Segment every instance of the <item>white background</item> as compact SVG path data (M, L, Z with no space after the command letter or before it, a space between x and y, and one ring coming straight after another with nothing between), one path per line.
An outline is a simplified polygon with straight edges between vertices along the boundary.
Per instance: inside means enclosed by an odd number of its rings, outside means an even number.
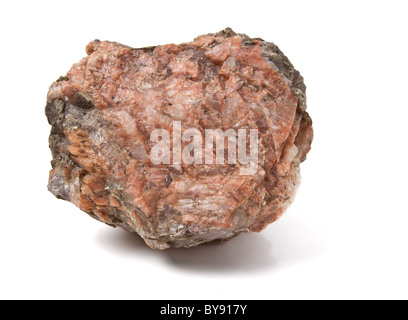
M195 299L408 299L407 153L408 81L407 1L154 1L100 1L1 1L0 8L1 46L0 59L1 116L0 121L1 202L0 213L0 298L14 298ZM47 91L50 84L84 56L86 44L94 39L111 40L135 47L190 41L199 35L218 31L228 26L241 33L275 42L305 78L308 97L308 110L314 121L315 139L307 160L302 166L303 181L294 204L281 219L259 234L244 234L223 245L204 245L189 249L152 251L136 236L98 223L71 204L54 198L46 189L51 156L48 146L49 127L44 112Z

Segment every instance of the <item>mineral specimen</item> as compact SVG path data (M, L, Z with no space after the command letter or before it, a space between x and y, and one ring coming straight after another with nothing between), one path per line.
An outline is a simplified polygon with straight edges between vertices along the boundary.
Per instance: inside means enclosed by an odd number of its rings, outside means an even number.
M53 157L48 189L58 198L70 201L94 218L111 226L119 226L129 231L138 233L150 247L160 249L172 247L188 247L215 240L231 238L242 232L260 231L279 218L292 202L299 183L299 163L305 160L313 138L312 123L306 109L305 87L302 77L276 45L258 38L252 39L245 35L237 34L229 28L218 33L199 36L193 42L135 49L113 42L95 40L87 45L86 52L88 56L73 66L69 72L51 85L47 98L46 115L52 127L49 142ZM158 128L173 132L175 124L181 125L180 130L193 127L204 135L206 129L236 130L245 129L257 130L258 138L256 171L252 174L244 174L239 170L246 165L239 161L232 163L188 163L178 160L175 152L170 163L152 163L151 151L158 142L151 138L152 132ZM184 140L181 147L185 147L189 142Z

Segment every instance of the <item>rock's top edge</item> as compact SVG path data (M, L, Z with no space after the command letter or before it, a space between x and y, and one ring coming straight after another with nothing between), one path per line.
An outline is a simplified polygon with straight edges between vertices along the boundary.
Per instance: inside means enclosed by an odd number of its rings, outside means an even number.
M235 32L232 28L228 27L216 33L210 33L196 37L193 41L180 44L181 45L189 45L193 44L203 37L212 37L216 38L220 37L225 39L237 37L244 39L244 43L247 45L251 45L258 44L261 48L261 57L275 69L279 71L289 82L292 92L298 97L300 109L304 111L307 109L306 100L306 86L304 82L304 79L283 52L279 48L276 44L264 40L258 37L252 38L245 34ZM119 48L127 48L133 50L148 52L153 52L157 47L161 47L162 45L135 48L115 42L107 41L101 41L97 39L88 44L86 47L86 52L89 56L96 51L102 46L104 51L109 52L111 47L113 51Z

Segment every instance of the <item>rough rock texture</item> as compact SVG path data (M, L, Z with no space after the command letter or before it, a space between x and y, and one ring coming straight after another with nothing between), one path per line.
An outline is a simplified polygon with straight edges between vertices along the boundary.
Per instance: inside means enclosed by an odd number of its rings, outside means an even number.
M234 33L230 28L218 33L200 36L192 42L136 49L113 42L93 40L86 48L88 56L73 66L69 72L51 85L47 99L46 114L52 127L49 142L53 157L48 188L57 197L71 202L97 220L138 233L151 248L187 247L219 239L228 239L242 232L259 231L279 218L293 200L299 181L299 163L303 161L310 148L313 135L311 119L306 111L305 87L303 79L275 44ZM150 140L150 133L158 127L171 131L173 120L181 121L183 128L209 129L250 128L259 130L259 164L257 174L244 176L239 173L239 165L185 165L153 165L149 156L153 144Z

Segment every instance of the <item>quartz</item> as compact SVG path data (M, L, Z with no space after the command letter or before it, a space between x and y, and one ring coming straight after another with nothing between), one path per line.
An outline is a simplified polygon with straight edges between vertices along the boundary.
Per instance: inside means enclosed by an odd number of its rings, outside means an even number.
M279 218L293 201L300 179L299 163L305 160L313 138L312 122L306 110L306 89L302 77L276 45L258 38L252 39L228 28L218 33L199 36L194 41L177 45L171 44L136 49L114 42L94 40L86 46L87 56L73 66L69 72L51 85L47 96L46 115L51 126L49 142L53 157L48 186L49 191L58 198L70 201L93 218L113 227L121 227L131 232L137 232L151 248L188 247L211 241L229 239L243 232L260 231ZM150 136L155 129L164 129L172 133L176 122L183 128L195 128L204 134L206 129L256 129L258 133L258 160L254 174L243 175L241 163L194 163L176 162L154 164L150 156L155 143Z

